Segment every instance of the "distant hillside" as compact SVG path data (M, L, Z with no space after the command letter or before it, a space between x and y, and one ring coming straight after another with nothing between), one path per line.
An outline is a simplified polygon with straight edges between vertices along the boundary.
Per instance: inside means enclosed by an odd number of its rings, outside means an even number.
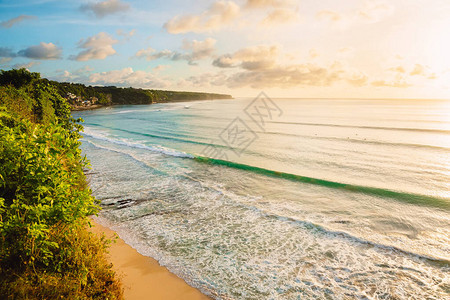
M16 85L22 81L27 82L32 81L55 87L60 96L66 99L72 107L72 109L83 108L89 108L93 106L98 106L120 104L148 104L166 102L218 99L232 99L232 95L210 93L169 91L134 88L124 88L112 86L101 87L99 86L87 86L83 84L52 81L40 77L40 73L31 73L24 69L19 70L3 71L0 84L4 86L9 84Z
M55 81L51 81L52 84L56 86L61 96L69 100L72 105L84 105L86 101L90 101L94 100L94 104L106 105L115 104L148 104L164 102L168 102L215 99L232 99L232 95L210 93L188 92L169 91L159 90L151 90L136 88L124 88L112 86L101 87L99 86L86 86L82 84L66 83L67 82L60 83Z
M231 95L218 94L210 93L188 92L167 91L161 90L151 90L131 88L121 88L113 86L106 87L94 87L94 90L111 97L112 104L148 104L162 102L180 101L189 100L197 100L220 99L232 99Z

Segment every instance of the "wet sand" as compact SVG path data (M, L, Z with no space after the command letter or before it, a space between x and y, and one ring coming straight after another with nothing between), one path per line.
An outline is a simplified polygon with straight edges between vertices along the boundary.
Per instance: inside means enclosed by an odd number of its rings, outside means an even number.
M117 273L122 279L124 287L124 296L126 300L131 299L163 299L168 300L173 299L194 300L205 299L210 299L198 290L190 286L183 280L170 272L164 267L160 266L156 260L139 254L135 249L127 245L122 239L117 238L115 243L111 244L108 255ZM99 234L104 233L107 238L112 238L116 235L114 231L99 224L91 219L93 227L90 229L94 232Z

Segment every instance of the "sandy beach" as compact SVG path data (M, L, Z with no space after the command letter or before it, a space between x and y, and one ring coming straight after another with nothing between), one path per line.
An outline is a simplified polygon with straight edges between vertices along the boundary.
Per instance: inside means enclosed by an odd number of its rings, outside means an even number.
M174 299L193 300L206 299L210 299L198 290L190 286L183 280L170 272L167 268L160 266L156 260L142 255L122 240L123 239L117 238L115 243L112 243L109 249L109 257L117 273L122 279L124 287L124 295L125 299L163 299L167 300ZM93 227L90 229L95 233L99 234L104 233L107 238L114 238L116 235L114 231L97 223L91 219Z

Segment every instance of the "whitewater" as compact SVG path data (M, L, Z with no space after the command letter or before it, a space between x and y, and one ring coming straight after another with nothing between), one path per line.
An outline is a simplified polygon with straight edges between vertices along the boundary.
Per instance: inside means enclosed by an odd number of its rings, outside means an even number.
M216 299L405 299L444 299L450 295L450 102L437 100L291 99L239 99L129 106L73 113L85 120L81 148L93 166L87 173L94 195L103 202L99 221L115 230L123 239L142 254L153 257L190 284Z

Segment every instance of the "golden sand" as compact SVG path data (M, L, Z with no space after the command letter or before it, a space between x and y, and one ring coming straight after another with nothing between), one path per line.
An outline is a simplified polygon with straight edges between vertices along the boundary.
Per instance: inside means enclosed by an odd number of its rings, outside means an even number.
M116 272L122 279L124 287L124 295L126 300L141 299L161 299L168 300L172 299L176 300L181 299L185 300L196 299L210 299L198 290L190 286L183 280L170 272L167 268L160 266L156 260L142 255L118 237L115 242L110 245L108 257L113 264ZM92 221L93 226L91 230L95 233L99 234L104 233L107 238L114 238L116 235L114 231L97 223Z

